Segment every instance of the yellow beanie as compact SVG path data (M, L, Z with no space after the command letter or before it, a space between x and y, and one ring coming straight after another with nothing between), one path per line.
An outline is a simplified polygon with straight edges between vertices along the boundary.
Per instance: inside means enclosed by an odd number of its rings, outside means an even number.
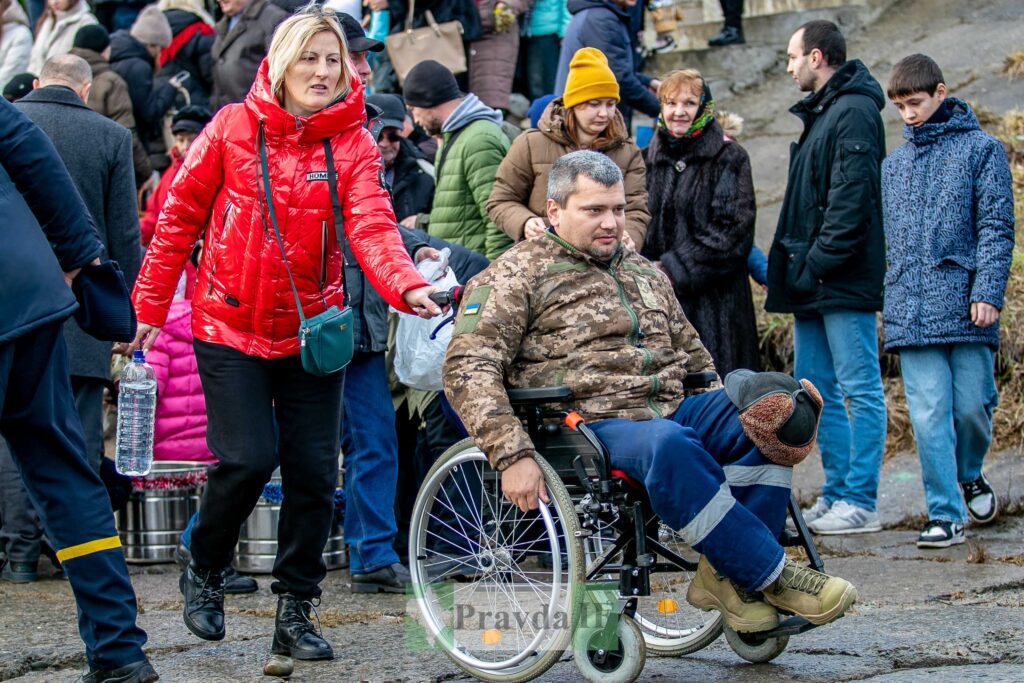
M609 98L619 101L619 86L613 72L609 67L606 56L599 49L587 47L579 49L574 55L570 63L563 98L564 107L570 108L587 101L598 99Z

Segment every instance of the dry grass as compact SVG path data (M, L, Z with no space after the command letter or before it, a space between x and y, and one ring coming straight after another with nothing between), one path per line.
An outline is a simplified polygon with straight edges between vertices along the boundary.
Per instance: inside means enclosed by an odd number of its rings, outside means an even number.
M1003 143L1011 163L1013 182L1018 241L1014 254L1000 324L1000 348L996 358L996 373L1001 402L993 417L993 448L997 450L1008 449L1024 449L1024 229L1024 111L1015 110L1000 116L976 106L975 111L983 127ZM793 373L793 332L791 316L764 312L763 307L765 295L759 286L753 287L758 329L760 357L763 369ZM886 457L914 448L913 435L900 377L898 355L883 353L880 348L880 361L888 411ZM1024 70L1024 51L1010 56Z
M1019 51L1009 55L1005 58L1002 73L1011 78L1015 78L1024 76L1024 51Z

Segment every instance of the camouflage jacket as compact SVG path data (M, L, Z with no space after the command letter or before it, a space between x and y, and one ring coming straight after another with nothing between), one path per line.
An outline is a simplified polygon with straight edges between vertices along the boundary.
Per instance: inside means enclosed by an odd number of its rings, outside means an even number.
M535 455L533 443L510 406L505 388L569 385L574 392L574 407L589 420L616 418L644 420L671 414L683 399L683 379L687 373L714 369L712 359L683 313L667 277L637 253L620 251L606 264L581 253L549 230L544 236L522 242L503 254L468 284L444 366L445 392L467 429L495 469L502 470L520 458Z

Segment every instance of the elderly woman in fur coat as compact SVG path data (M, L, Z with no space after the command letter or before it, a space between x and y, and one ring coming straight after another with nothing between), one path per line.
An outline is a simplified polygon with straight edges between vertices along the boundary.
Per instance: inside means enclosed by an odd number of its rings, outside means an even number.
M756 324L746 262L753 242L756 208L749 157L744 149L726 136L715 116L711 91L697 70L678 70L664 77L658 93L661 109L654 138L646 152L647 187L652 218L642 252L668 276L687 318L694 325L722 377L737 368L759 369Z

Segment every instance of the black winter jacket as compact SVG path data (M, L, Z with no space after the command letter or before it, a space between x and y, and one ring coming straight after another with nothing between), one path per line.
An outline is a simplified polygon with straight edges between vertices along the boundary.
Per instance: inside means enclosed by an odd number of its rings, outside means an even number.
M474 0L415 0L415 11L412 27L419 28L426 26L426 10L430 11L437 23L444 23L450 21L459 21L463 29L462 40L467 44L482 37L484 33L477 4ZM398 33L404 30L410 0L389 0L388 7L390 14L390 33Z
M173 57L163 64L160 71L161 76L172 77L183 70L189 72L189 77L183 85L189 92L191 104L208 107L213 84L212 77L212 60L211 49L216 36L211 27L210 33L204 34L196 32L174 53ZM172 34L176 37L185 29L202 21L198 16L188 11L177 9L170 9L163 11L172 29Z
M880 188L880 166L885 153L884 129L880 113L885 101L880 86L860 60L852 60L840 67L824 87L789 110L803 120L805 128L798 143L792 143L787 189L769 259L766 310L779 312L814 313L837 309L881 311L885 257Z
M102 247L88 211L49 138L21 112L5 100L0 100L0 215L4 216L0 224L0 331L0 344L16 339L45 324L65 319L78 307L74 298L61 273L79 268L101 254Z
M749 156L737 142L726 141L718 121L712 121L697 138L672 139L663 129L657 132L646 152L648 194L652 217L641 254L660 263L668 274L687 319L693 324L711 355L720 377L738 368L759 369L758 342L753 303L747 268L747 259L753 242L756 207Z
M117 31L111 37L110 66L127 84L135 116L137 130L144 144L161 136L162 118L173 104L177 93L176 89L168 83L168 78L154 79L154 61L145 46L126 31Z
M423 163L427 163L419 149L408 139L402 137L399 152L394 164L394 174L391 191L396 219L400 221L407 217L430 212L434 191L434 179L423 167Z

